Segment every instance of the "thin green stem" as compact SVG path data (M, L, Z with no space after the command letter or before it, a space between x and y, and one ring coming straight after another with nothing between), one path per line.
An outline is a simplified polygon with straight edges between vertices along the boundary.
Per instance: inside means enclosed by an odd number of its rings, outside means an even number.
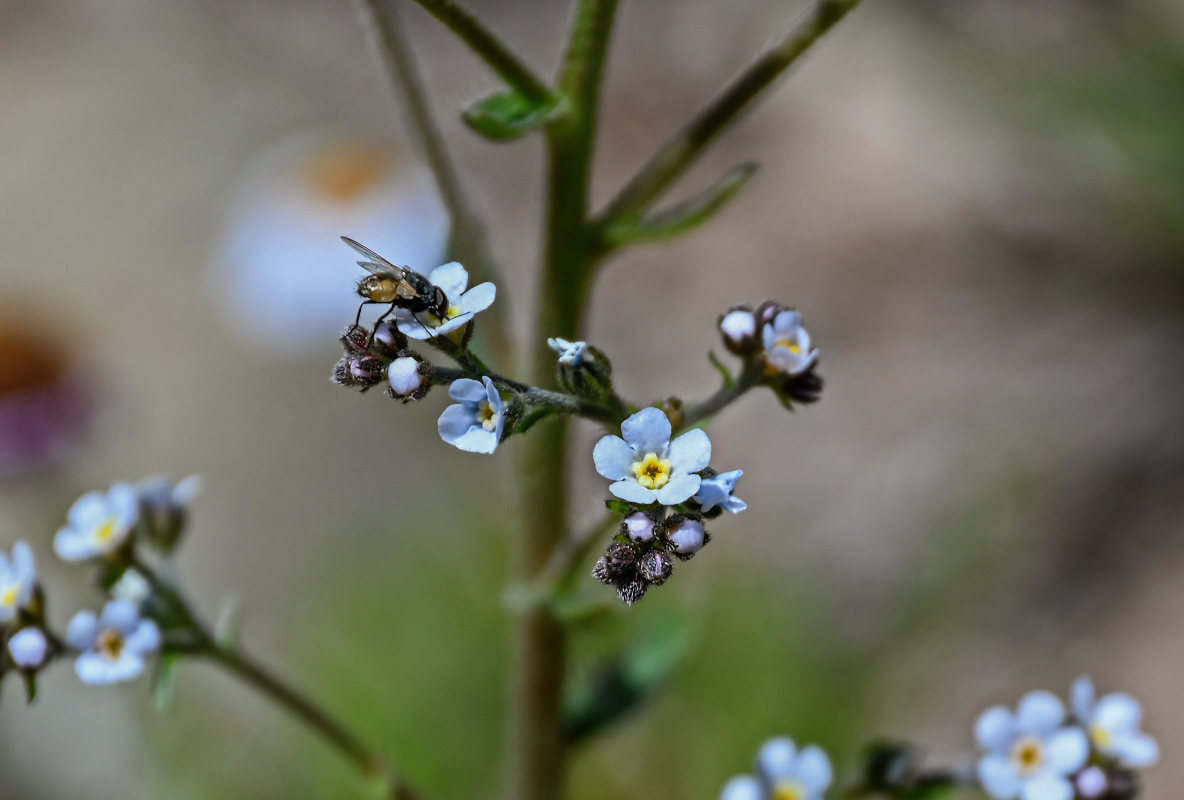
M468 266L476 281L487 279L501 284L501 273L488 246L488 237L468 198L444 140L434 120L423 82L412 56L395 0L358 0L363 19L373 35L374 45L390 81L405 106L413 139L423 152L451 220L453 245L457 258ZM485 316L486 332L494 350L504 354L509 352L510 342L505 320L509 317L505 298Z
M725 384L712 395L699 402L688 407L684 411L682 423L677 428L681 430L690 427L710 418L738 399L758 383L763 373L764 367L762 359L752 358L746 364L743 372L730 384Z
M481 22L468 8L452 0L413 0L421 7L447 27L461 39L508 84L526 98L537 103L555 104L559 102L561 96L528 66L494 33Z
M748 108L754 99L772 84L835 24L857 5L861 0L817 0L787 34L777 41L737 76L685 126L662 146L598 216L598 225L603 229L618 223L635 219L668 189L710 143Z

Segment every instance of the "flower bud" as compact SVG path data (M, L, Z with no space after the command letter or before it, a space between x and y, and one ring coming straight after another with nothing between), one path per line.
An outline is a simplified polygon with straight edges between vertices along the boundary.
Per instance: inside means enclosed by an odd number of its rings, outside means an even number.
M734 307L719 318L718 325L725 347L736 355L745 356L756 351L758 343L758 327L756 315L751 308L745 305Z
M582 341L573 342L560 338L549 338L546 343L558 353L558 379L564 389L579 396L596 400L612 396L611 363L602 351Z
M1078 796L1087 800L1094 800L1103 796L1108 788L1108 781L1104 770L1095 765L1086 768L1080 773L1075 780Z
M343 333L340 340L347 353L356 354L364 353L368 351L370 346L370 333L364 326L353 324L348 327Z
M619 585L617 590L619 598L627 605L632 605L641 599L646 593L648 589L648 584L642 579L638 578Z
M660 550L651 550L643 555L639 562L639 570L641 575L645 580L654 585L661 585L669 578L673 570L673 560L669 554Z
M681 558L689 558L705 546L709 538L701 521L691 517L683 517L667 527L666 536L674 552Z
M772 322L778 314L784 311L792 309L772 300L766 300L757 309L756 314L758 321L761 326Z
M391 359L408 347L408 339L398 328L396 323L389 320L385 320L376 327L373 337L373 345L376 353Z
M43 632L39 628L29 627L16 632L9 640L8 645L9 655L16 666L23 669L36 669L44 663L48 650L48 642Z
M419 355L409 351L405 351L391 362L388 369L389 395L394 398L406 401L422 399L431 388L431 365L423 360Z
M623 518L621 525L621 531L634 541L640 542L647 541L653 538L655 523L650 516L640 511L634 511Z
M815 373L813 365L808 371L797 375L789 376L778 387L780 393L790 400L802 403L813 403L820 399L821 393L824 387L824 379Z

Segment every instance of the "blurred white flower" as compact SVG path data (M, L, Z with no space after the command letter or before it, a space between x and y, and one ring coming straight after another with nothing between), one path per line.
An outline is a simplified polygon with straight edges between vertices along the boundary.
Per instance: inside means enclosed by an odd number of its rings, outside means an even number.
M121 545L138 522L140 511L139 497L135 488L126 484L116 484L106 491L93 491L83 495L70 508L66 525L59 529L54 539L54 548L59 557L66 561L82 561L111 553Z
M759 752L757 759L757 776L737 776L727 783L721 793L720 800L819 800L833 781L833 771L829 758L821 748L811 745L798 750L794 742L785 736L766 741Z
M137 607L141 607L151 594L151 585L142 573L133 567L128 567L111 587L109 593L112 598L124 600L133 604Z
M343 322L352 318L360 300L352 288L359 271L342 252L340 236L345 234L365 242L394 262L424 273L443 259L448 233L448 218L426 176L402 153L333 134L303 132L279 143L252 161L231 203L211 275L211 289L241 335L270 352L296 354L324 349L336 337Z
M1093 681L1084 675L1076 681L1072 688L1072 700L1073 712L1088 734L1095 748L1104 755L1117 759L1124 766L1139 768L1153 765L1159 759L1159 747L1155 739L1140 730L1142 711L1140 704L1131 696L1123 693L1108 694L1097 701Z
M17 667L25 669L36 669L44 663L48 650L48 643L43 631L34 627L28 627L17 632L9 639L8 650L13 662Z
M777 311L761 330L768 371L773 374L782 373L792 376L805 372L817 362L819 351L812 347L809 335L802 325L802 318L800 313L791 309L783 309Z
M140 618L139 611L133 603L118 599L107 602L99 616L90 611L80 611L70 620L66 633L66 643L80 653L75 663L75 672L84 683L102 685L133 680L143 672L146 656L159 649L161 642L160 632L155 622Z
M32 551L26 542L20 540L13 545L11 560L0 551L0 623L8 622L14 619L20 609L26 607L31 600L36 580L35 566Z
M1072 800L1074 789L1069 777L1084 765L1089 755L1088 739L1080 727L1064 726L1066 715L1063 703L1053 694L1042 690L1024 695L1015 713L1003 706L992 707L979 716L975 726L977 743L987 752L977 764L978 779L985 792L998 800Z

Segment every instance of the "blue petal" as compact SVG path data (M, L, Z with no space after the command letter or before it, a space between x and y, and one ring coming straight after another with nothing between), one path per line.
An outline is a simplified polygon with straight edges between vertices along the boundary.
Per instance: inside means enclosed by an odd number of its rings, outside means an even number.
M767 783L774 784L782 780L795 778L797 774L797 749L792 739L785 737L777 737L764 743L758 752L757 761L758 768Z
M620 480L629 476L634 458L633 449L622 439L614 435L607 435L600 439L594 447L593 456L595 466L598 473L604 477L614 480Z
M668 446L672 430L670 422L664 412L654 407L650 407L633 414L621 424L624 440L639 454L651 452L664 455Z
M695 494L700 488L701 479L699 475L676 472L667 484L657 491L656 497L658 501L666 505L673 505L684 502Z
M505 409L505 405L501 397L500 392L492 380L492 379L485 375L482 379L485 388L486 394L485 398L488 402L499 415L503 413Z
M463 403L475 406L487 398L487 390L483 383L469 378L462 378L453 382L449 388L449 396L453 399Z
M745 775L733 778L723 788L719 800L766 800L766 795L759 781L753 777Z
M1060 727L1065 717L1065 709L1061 700L1048 691L1034 691L1028 693L1021 699L1017 712L1017 728L1023 733L1048 734Z
M487 431L482 427L478 425L471 428L451 443L459 449L468 452L489 454L495 451L499 443L499 432Z
M980 785L986 793L997 800L1013 800L1018 797L1023 784L1008 758L1001 755L989 755L979 760L977 767L977 776Z
M655 502L657 493L640 485L636 480L621 480L611 484L609 488L611 493L619 498L631 503L646 504Z
M76 612L69 622L65 635L66 643L72 648L78 650L85 650L92 646L98 631L98 620L95 613L88 610Z
M447 407L438 419L438 430L441 437L445 442L455 445L458 439L470 429L476 425L476 417L471 407L460 404L456 404Z
M670 444L669 457L675 472L693 473L706 468L710 462L711 450L711 443L707 434L701 429L693 429L680 436Z

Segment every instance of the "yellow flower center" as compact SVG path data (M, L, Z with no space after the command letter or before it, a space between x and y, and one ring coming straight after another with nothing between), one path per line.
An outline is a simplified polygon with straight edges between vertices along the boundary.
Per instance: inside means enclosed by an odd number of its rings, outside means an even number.
M116 530L118 522L118 518L112 517L104 521L95 531L95 538L99 543L104 544L111 540Z
M672 470L671 460L665 459L660 459L656 453L650 452L645 455L643 459L632 464L631 469L637 480L645 489L660 489L669 482Z
M802 351L801 347L796 341L792 341L788 339L783 339L776 342L775 346L783 347L787 349L792 353L796 355L801 355Z
M1090 736L1097 748L1104 751L1110 749L1113 744L1113 734L1107 729L1098 724L1093 724L1089 730Z
M9 586L0 593L0 606L7 607L15 607L19 593L19 586Z
M1030 736L1023 738L1016 742L1012 750L1011 757L1018 772L1022 775L1031 775L1037 772L1043 767L1045 760L1045 755L1042 743L1039 739Z
M797 781L782 781L775 786L772 793L771 800L804 800L807 796L803 787Z
M496 410L488 401L484 401L481 405L478 414L478 418L484 430L491 432L495 431L499 420L499 416Z
M108 628L99 633L96 640L96 649L103 655L112 660L117 660L120 656L125 644L125 640L122 634L117 630Z

